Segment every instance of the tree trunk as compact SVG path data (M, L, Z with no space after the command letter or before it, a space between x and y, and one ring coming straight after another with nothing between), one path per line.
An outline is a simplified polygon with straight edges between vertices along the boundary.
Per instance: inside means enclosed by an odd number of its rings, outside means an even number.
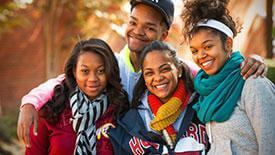
M44 41L46 64L46 78L48 79L53 77L56 76L59 70L58 56L60 51L57 44L57 33L59 25L60 16L63 10L62 1L56 0L46 0L45 2L45 6L44 11L42 15L43 17L44 29L43 34L44 32Z
M272 59L273 57L273 49L272 40L273 42L272 33L272 29L273 25L272 16L273 15L272 12L273 0L267 0L266 3L266 10L267 14L266 19L266 33L267 41L266 39L267 43L267 58L268 58Z

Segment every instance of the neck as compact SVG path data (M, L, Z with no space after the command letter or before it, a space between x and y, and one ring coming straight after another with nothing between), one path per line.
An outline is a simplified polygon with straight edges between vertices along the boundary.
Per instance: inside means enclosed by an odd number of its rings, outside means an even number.
M140 53L130 51L130 59L135 71L136 72L140 71L140 67L141 69L140 64Z

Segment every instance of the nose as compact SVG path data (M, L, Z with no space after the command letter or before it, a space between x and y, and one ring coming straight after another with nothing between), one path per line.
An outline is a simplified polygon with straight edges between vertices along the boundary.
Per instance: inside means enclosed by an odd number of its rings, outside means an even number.
M198 58L201 59L205 58L207 55L204 51L205 50L202 50L198 51Z
M96 73L94 72L90 72L89 76L88 77L88 81L92 82L97 81L98 81L98 77Z
M160 73L156 73L158 74L155 74L154 81L159 82L163 80L164 78Z
M142 26L136 26L133 31L136 35L144 35L145 34L144 29Z

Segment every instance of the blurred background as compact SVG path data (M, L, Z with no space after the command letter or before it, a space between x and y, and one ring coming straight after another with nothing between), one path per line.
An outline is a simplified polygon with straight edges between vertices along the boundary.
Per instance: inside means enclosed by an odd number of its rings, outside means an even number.
M114 52L118 52L125 46L124 32L130 10L129 0L40 0L1 0L0 3L0 106L0 154L24 154L24 149L22 144L17 141L16 131L17 119L22 96L38 85L42 82L50 78L55 77L63 72L64 64L74 45L80 39L87 39L91 37L101 38L109 43ZM273 21L275 17L272 12L275 8L273 0L230 0L229 9L233 17L243 24L242 32L234 39L234 50L240 50L244 57L253 54L258 54L264 58L269 67L267 76L275 83L275 39L274 41L275 30ZM189 49L182 43L181 30L181 21L180 16L183 5L183 0L173 0L176 8L175 21L170 30L169 35L166 41L173 45L178 51L178 54L181 58L192 61Z

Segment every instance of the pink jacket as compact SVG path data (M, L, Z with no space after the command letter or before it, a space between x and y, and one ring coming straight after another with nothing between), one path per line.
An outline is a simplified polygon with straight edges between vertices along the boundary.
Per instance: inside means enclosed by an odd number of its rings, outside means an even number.
M21 108L26 104L31 104L35 107L38 112L42 106L48 101L52 98L54 91L55 86L61 83L65 78L65 74L62 74L57 77L58 78L51 79L41 84L37 87L33 89L26 95L22 98L21 105L20 109Z

